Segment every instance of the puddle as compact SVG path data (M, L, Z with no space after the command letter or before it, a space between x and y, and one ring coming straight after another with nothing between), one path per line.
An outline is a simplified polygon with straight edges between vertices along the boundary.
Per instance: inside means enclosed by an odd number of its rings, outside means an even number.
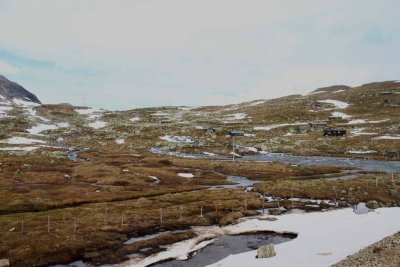
M257 250L261 246L273 243L274 244L278 244L292 240L296 236L292 235L281 235L269 232L262 233L238 235L224 235L219 237L212 243L196 253L193 254L188 260L184 261L174 260L153 265L151 266L164 267L201 267L209 265L219 261L233 254L237 254L245 252Z

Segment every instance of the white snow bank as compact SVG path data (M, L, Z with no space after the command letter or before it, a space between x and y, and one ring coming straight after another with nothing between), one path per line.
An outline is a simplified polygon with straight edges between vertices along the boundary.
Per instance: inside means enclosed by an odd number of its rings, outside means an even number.
M326 100L319 100L318 102L324 103L331 104L335 106L335 108L342 109L346 109L349 105L348 103L336 100L328 99Z
M254 130L263 130L268 131L277 128L288 126L294 126L303 125L307 125L308 123L297 122L295 123L289 123L279 124L275 124L264 126L258 126L254 127Z
M203 152L204 155L211 156L215 156L216 154L215 153L207 152Z
M36 139L32 139L23 137L13 137L8 139L0 141L0 143L17 144L25 145L26 144L34 144L45 143L45 141Z
M179 178L180 177L187 178L192 178L195 176L191 173L178 173Z
M118 144L124 144L125 143L125 139L117 139L114 141Z
M173 258L185 260L189 254L211 243L217 237L224 234L239 234L248 232L261 231L289 232L298 233L298 237L291 241L275 245L277 255L271 258L263 259L256 259L256 250L233 255L209 266L244 266L261 267L272 266L276 267L299 266L312 267L329 266L388 236L400 231L400 208L381 208L367 214L356 215L351 208L331 211L301 214L289 214L276 217L278 221L270 221L254 219L246 219L239 224L221 228L216 226L206 227L197 227L193 228L198 237L173 244L167 250L145 258L134 258L118 266L129 266L142 267L164 260ZM207 243L203 241L208 239L212 239Z
M372 139L374 140L400 140L400 135L382 135L384 136L379 136Z
M161 139L168 142L179 143L192 143L194 142L190 137L186 136L174 136L166 135L159 138Z

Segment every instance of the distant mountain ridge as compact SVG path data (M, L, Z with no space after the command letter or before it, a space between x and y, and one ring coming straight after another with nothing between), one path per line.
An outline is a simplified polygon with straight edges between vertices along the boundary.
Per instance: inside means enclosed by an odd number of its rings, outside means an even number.
M40 100L32 93L25 89L25 88L14 82L10 81L5 77L1 75L0 76L0 101L12 101L15 99L17 99L28 102L32 102L38 104L42 104Z

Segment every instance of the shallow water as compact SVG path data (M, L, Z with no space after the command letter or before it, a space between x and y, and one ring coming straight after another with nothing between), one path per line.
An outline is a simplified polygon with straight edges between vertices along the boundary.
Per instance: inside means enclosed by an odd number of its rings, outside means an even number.
M225 185L211 186L208 188L209 190L226 189L233 189L243 187L248 188L246 187L251 187L256 184L261 182L263 181L255 180L251 180L246 177L236 176L229 176L228 175L227 180L236 184L229 185Z
M159 267L202 267L219 261L231 255L256 250L261 246L273 243L273 244L277 244L289 241L292 238L269 233L255 233L257 234L239 235L235 236L225 235L218 238L211 244L194 254L192 257L185 261L174 260L153 265Z

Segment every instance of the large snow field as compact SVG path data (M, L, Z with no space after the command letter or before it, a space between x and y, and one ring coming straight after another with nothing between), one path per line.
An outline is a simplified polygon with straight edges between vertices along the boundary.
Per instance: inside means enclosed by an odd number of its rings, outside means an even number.
M256 250L233 255L211 265L220 267L227 266L231 267L238 266L266 267L271 266L277 267L298 266L312 267L329 266L388 236L400 231L400 208L381 208L363 215L356 215L351 208L330 211L301 214L288 214L276 217L277 221L258 220L268 215L244 219L239 224L223 227L214 226L208 227L196 227L192 229L199 235L195 238L176 243L168 247L166 251L144 258L134 258L118 266L146 266L167 259L187 259L189 254L202 248L213 242L214 239L223 234L238 234L257 231L272 231L280 233L290 232L299 234L297 238L291 241L275 245L277 255L271 258L263 259L256 259Z

